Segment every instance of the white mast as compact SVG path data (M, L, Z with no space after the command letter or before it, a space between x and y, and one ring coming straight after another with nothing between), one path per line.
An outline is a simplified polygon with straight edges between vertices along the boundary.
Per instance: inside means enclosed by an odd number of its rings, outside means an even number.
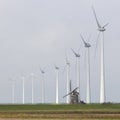
M34 73L31 73L31 77L32 87L32 92L31 90L32 94L32 100L31 101L33 105L34 101Z
M12 104L16 103L15 102L15 81L12 79L10 79L12 83Z
M42 102L44 105L45 101L45 85L44 74L42 74Z
M102 33L101 38L101 67L100 65L101 69L101 75L100 88L100 103L104 103L105 101L105 83L104 70L104 33Z
M46 103L45 102L45 81L44 77L45 71L40 68L40 69L42 76L42 104Z
M77 75L76 73L77 77L77 86L79 87L78 90L80 95L79 95L79 98L81 101L81 97L80 96L81 96L80 91L80 57L76 57L76 61L77 67L76 65L77 69L76 67L77 73Z
M55 67L56 77L56 104L60 103L59 102L59 84L58 86L59 82L59 69L56 65Z
M86 103L89 103L87 104L91 103L91 99L90 88L90 58L89 47L87 50L87 55L86 56L87 60L86 58L87 70L87 90Z
M25 99L24 94L24 85L25 77L23 75L22 80L22 90L23 88L22 93L23 95L22 98L23 96L22 100L23 105L25 102L24 97Z
M12 103L14 104L15 101L14 100L15 93L14 95L15 89L15 82L13 80L12 91Z
M66 58L66 62L67 68L66 73L67 77L66 75L67 79L67 95L70 91L70 86L69 88L70 80L70 64ZM70 97L68 95L66 98L66 103L69 104L70 102Z

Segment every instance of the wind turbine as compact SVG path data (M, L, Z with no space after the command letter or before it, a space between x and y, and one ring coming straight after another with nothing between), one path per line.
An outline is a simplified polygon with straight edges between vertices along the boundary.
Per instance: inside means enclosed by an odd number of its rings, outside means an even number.
M56 78L56 104L60 103L59 102L59 67L55 66Z
M86 103L89 103L87 104L91 103L91 99L90 86L90 53L89 48L91 47L90 43L85 41L82 35L80 35L82 40L84 44L84 48L85 47L87 51L85 52L87 52L86 57L86 62L87 72L86 70L87 74L87 90Z
M22 98L23 96L22 101L23 105L25 102L24 98L25 100L24 90L24 86L25 78L26 77L22 76L22 90L23 88L22 93Z
M101 78L100 79L100 103L104 103L105 101L105 72L104 68L105 70L104 61L104 33L106 29L105 28L108 24L108 23L102 26L100 24L97 18L94 8L92 6L93 13L95 17L96 22L98 27L99 35L98 33L97 44L98 42L99 37L101 34L101 46L100 51L101 53L100 58L101 62L100 69L101 73L100 74ZM96 43L96 47L97 49L97 45Z
M42 75L42 102L44 105L45 101L45 82L44 77L45 71L40 68L40 71Z
M34 102L34 81L33 83L34 79L34 73L31 73L32 86L32 105Z
M81 96L80 98L81 95L80 92L80 54L75 52L71 47L71 49L76 58L77 69L76 67L77 71L77 75L76 73L77 77L77 84L78 90L80 95L79 94L79 99L81 100Z
M12 83L12 104L16 103L15 102L15 80L11 79L10 80Z
M68 59L66 55L66 74L67 84L66 88L67 86L67 92L66 90L67 94L70 92L70 86L69 88L70 80L70 61L69 63ZM69 104L70 102L70 97L68 95L66 98L66 103Z

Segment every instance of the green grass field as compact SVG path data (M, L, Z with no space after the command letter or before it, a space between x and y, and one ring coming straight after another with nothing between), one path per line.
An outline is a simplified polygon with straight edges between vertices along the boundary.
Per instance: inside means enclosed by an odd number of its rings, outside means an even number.
M88 105L84 104L74 105L67 105L63 104L59 105L47 104L44 105L39 104L35 105L0 105L0 120L18 120L16 119L23 120L28 120L26 119L33 120L69 120L107 120L120 120L120 104L92 104Z

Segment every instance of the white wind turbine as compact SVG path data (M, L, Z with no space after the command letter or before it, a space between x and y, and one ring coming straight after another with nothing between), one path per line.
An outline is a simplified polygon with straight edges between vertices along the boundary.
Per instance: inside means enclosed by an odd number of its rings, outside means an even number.
M70 91L70 86L69 88L70 80L70 61L69 63L68 59L66 55L66 76L67 82L66 80L67 84L66 88L67 86L67 92L66 90L67 94L66 92L67 95ZM69 104L70 102L70 97L68 95L66 98L66 103Z
M15 102L15 80L11 79L10 80L12 83L12 104L16 103Z
M45 71L40 68L40 71L42 75L42 102L44 105L45 101L45 82L44 77Z
M29 76L31 76L32 86L32 101L31 101L33 105L34 101L34 75L35 77L34 73L30 73L32 74Z
M87 51L85 52L87 52L86 57L86 65L87 69L86 67L87 72L86 70L87 74L86 73L87 76L87 92L86 99L86 103L89 103L87 104L91 103L91 98L90 85L90 53L89 48L91 47L90 43L85 41L82 35L80 35L82 40L84 44L84 48L85 47Z
M24 88L25 77L23 75L21 79L22 79L22 103L24 104L25 103L25 99Z
M55 66L56 79L56 104L60 103L59 102L59 67Z
M76 73L77 77L77 85L79 94L79 98L81 101L81 99L80 95L81 97L80 90L80 54L75 52L73 49L71 49L74 54L76 58L76 67L77 71L76 69L77 75Z
M99 76L101 76L100 81L100 103L104 103L105 101L105 72L104 68L105 70L104 61L104 33L106 29L105 28L108 24L108 23L102 26L100 24L97 18L94 8L92 6L92 8L95 18L98 28L99 34L98 33L97 44L98 42L99 36L101 36L101 46L100 50L101 54L100 59L101 59L101 63L100 67L101 71L101 75ZM96 47L97 49L97 45L96 43Z

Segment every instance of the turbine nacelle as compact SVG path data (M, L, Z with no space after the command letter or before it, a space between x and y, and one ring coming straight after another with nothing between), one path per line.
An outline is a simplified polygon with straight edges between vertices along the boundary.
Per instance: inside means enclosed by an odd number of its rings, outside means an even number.
M55 69L58 70L59 70L59 67L55 66Z
M90 43L86 43L84 46L87 48L91 47Z
M70 63L66 57L66 64L69 65L70 65Z
M40 72L43 74L46 72L42 71Z
M85 47L87 48L91 47L90 43L86 42L81 34L80 35Z
M41 73L44 74L45 72L40 68Z
M103 32L107 30L103 27L98 27L98 31Z
M75 52L71 47L71 49L72 51L76 57L80 57L80 54Z
M87 48L91 47L90 43L83 41L84 42L84 46Z
M102 32L106 31L105 27L110 23L105 24L103 27L98 26L98 31Z
M68 62L65 63L68 65L70 65L70 63Z

